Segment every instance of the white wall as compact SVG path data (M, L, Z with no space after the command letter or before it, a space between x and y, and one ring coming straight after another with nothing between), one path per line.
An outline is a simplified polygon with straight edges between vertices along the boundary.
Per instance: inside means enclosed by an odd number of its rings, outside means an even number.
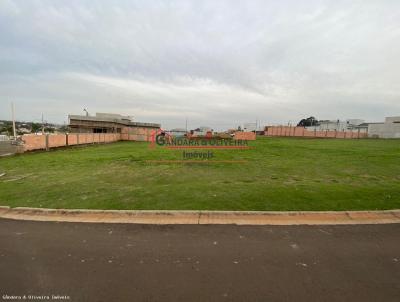
M382 123L380 124L370 124L368 128L369 137L390 138L400 138L400 123Z
M312 126L306 127L307 130L312 131L327 131L325 130L332 131L342 131L347 130L347 123L342 121L339 121L339 123L336 121L330 121L328 122L321 122L319 126Z

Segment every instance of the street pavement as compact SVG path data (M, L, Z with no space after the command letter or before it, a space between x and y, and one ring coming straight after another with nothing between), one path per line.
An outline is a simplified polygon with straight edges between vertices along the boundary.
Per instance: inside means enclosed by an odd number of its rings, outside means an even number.
M40 222L0 219L0 299L11 301L20 297L27 300L63 301L400 301L400 224L372 225L298 226L245 226L223 225L165 225L107 224Z

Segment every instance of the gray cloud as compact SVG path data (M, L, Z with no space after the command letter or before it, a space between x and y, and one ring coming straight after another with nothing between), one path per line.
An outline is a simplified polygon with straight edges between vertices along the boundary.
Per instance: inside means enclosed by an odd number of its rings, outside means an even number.
M296 1L141 1L18 1L2 0L0 4L0 118L9 118L9 100L16 102L18 118L22 120L39 119L43 111L48 120L61 123L69 113L80 113L85 106L92 112L107 111L133 115L137 120L161 122L166 127L183 126L187 116L190 126L208 125L218 128L226 128L257 119L265 123L275 123L298 119L311 114L321 118L344 118L357 117L378 121L386 115L400 114L400 89L397 82L400 77L400 3L396 1L308 1L301 4Z

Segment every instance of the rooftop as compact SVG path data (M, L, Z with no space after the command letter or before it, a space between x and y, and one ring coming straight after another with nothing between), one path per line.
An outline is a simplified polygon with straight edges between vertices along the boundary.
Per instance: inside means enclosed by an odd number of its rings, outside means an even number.
M85 121L104 122L111 122L127 126L135 126L150 127L154 127L158 128L162 126L161 125L156 123L154 123L133 122L132 117L128 116L123 116L119 114L103 113L96 113L96 116L76 115L69 115L68 117L70 121L73 120Z

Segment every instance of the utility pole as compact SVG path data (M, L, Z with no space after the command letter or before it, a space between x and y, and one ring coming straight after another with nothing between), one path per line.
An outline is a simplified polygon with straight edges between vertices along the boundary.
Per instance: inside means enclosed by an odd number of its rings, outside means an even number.
M12 113L13 129L13 135L15 141L16 138L16 132L15 117L15 111L14 104L12 101L11 106Z
M42 115L42 136L44 133L44 123L43 112Z

